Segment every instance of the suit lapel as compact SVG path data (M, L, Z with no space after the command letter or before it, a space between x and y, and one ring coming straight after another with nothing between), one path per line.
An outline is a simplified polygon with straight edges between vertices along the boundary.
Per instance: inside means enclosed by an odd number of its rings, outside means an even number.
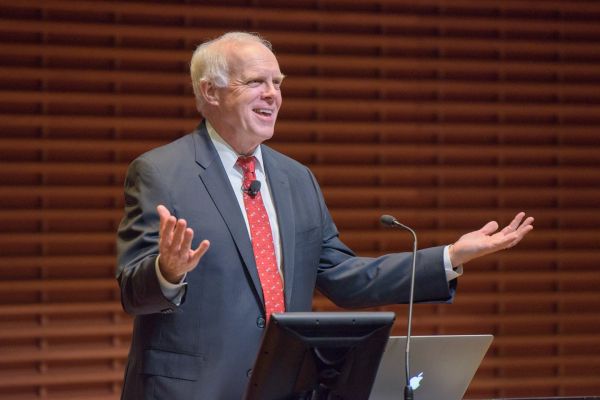
M287 176L284 172L284 167L278 163L273 154L273 150L265 146L262 146L262 154L266 173L278 220L280 235L282 254L282 265L284 278L286 309L289 307L292 294L294 272L295 222L289 181Z
M264 301L251 243L245 222L235 195L232 190L229 180L216 150L213 145L203 122L194 138L196 161L202 168L199 176L225 223L234 241L238 251L242 258L245 269L253 284L255 293L264 311Z

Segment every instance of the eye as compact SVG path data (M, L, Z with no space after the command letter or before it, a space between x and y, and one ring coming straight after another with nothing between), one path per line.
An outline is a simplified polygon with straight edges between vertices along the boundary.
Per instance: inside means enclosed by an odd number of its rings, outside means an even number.
M246 82L246 84L250 87L256 87L260 86L263 82L263 80L259 79L251 79Z

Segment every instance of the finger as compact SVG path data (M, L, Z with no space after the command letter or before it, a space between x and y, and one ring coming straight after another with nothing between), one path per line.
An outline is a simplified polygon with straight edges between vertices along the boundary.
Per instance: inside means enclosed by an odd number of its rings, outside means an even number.
M523 235L531 230L534 219L533 217L528 217L522 221L521 220L524 216L524 212L518 221L519 225L513 227L513 223L518 220L515 218L512 223L502 231L506 234L516 233L522 237Z
M533 225L534 219L533 217L527 217L521 224L517 229L517 230L521 230Z
M171 215L169 211L164 205L161 204L156 207L157 212L158 212L161 223L164 221Z
M167 244L171 243L171 236L170 234L172 230L176 220L170 213L166 207L162 205L158 205L156 209L159 215L160 223L159 230L159 234L163 242Z
M498 223L495 221L490 221L482 227L479 231L484 234L487 235L489 235L495 232L498 228Z
M203 240L199 245L197 249L192 252L191 259L191 264L195 266L200 260L205 253L206 253L210 246L210 242L207 240Z
M512 247L514 246L522 240L526 234L533 230L533 225L529 224L524 226L519 227L518 231L517 232L517 236L514 240L509 243L508 247Z
M180 252L180 256L183 257L187 258L188 254L190 251L193 238L193 231L191 228L187 228L184 233L183 240L182 239L181 247L179 251Z
M514 232L505 235L503 239L502 248L507 249L513 247L521 241L525 235L533 229L533 225L524 223Z
M166 220L161 230L160 235L160 241L162 245L170 248L172 245L174 229L177 221L174 216L170 215Z
M525 213L523 212L519 212L513 219L509 225L510 226L515 229L519 226L525 215Z
M183 219L179 219L176 224L173 233L173 239L171 245L172 250L175 252L180 252L183 244L185 232L187 228L187 222Z
M159 232L161 236L163 236L164 230L166 224L168 219L171 215L167 208L161 204L156 207L157 212L159 216L160 225L159 226Z
M514 232L518 229L525 215L525 213L520 211L506 227L502 229L502 233L507 234Z

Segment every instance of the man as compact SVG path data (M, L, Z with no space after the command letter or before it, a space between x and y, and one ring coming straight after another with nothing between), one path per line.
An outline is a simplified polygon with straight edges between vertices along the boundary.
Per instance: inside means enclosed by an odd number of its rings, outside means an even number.
M244 33L230 33L199 46L192 59L191 72L197 106L204 119L195 132L141 156L130 165L125 186L125 214L118 232L118 277L124 309L136 317L123 391L124 399L241 399L268 319L272 312L310 310L314 287L343 307L360 307L407 302L409 290L411 253L391 254L374 259L357 257L341 242L314 177L306 167L262 144L272 137L282 99L280 89L284 77L269 44L258 36ZM532 227L533 219L520 212L509 226L494 234L499 226L494 222L463 236L452 245L420 250L417 258L416 301L451 301L458 273L453 270L471 259L516 245Z

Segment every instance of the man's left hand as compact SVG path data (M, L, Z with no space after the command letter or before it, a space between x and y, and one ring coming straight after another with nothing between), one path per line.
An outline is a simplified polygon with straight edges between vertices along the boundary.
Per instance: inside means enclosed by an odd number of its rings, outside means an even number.
M529 217L525 218L525 212L520 212L515 217L510 224L498 232L499 224L495 221L491 221L486 224L480 229L466 234L460 237L454 244L450 246L449 253L451 262L454 267L461 265L473 259L505 249L511 248L521 241L525 235L533 229L534 217Z

